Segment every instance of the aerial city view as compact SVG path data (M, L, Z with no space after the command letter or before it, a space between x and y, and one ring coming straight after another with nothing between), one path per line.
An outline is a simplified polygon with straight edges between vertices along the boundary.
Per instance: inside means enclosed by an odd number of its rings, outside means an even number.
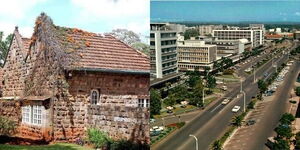
M151 0L150 5L150 63L151 67L150 92L150 130L151 150L204 150L208 149L217 150L291 150L300 149L300 109L299 105L300 85L300 1L253 1L249 0L235 1L224 0L220 1L173 1Z

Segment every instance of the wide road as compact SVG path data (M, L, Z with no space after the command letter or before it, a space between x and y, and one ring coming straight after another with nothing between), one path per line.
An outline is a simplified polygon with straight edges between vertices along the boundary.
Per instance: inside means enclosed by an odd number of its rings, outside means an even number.
M263 118L261 121L257 131L253 131L255 132L249 138L249 143L247 143L248 150L261 150L267 147L263 144L265 144L267 140L267 138L271 136L275 128L276 127L281 116L286 110L287 103L289 102L289 94L292 88L297 77L298 73L300 69L300 62L296 61L286 76L283 84L279 91L277 91L275 96L274 99L270 105L271 105L265 113Z
M188 135L193 134L198 138L199 145L199 149L202 150L209 149L209 145L215 140L223 134L230 123L232 117L237 114L230 112L234 105L243 106L243 101L242 96L238 96L240 97L235 99L225 106L221 105L221 100L209 109L205 110L202 114L198 116L192 121L185 126L173 135L164 140L156 145L155 145L150 149L163 150L191 150L195 149L195 140ZM248 103L253 95L254 97L258 91L257 84L253 82L253 74L246 78L246 79L243 83L243 89L246 94L246 103ZM270 61L264 65L256 71L256 78L263 78L265 72L271 73L276 70L272 67L272 62ZM225 97L231 97L233 98L240 94L240 87L238 86L231 92L226 94ZM282 63L287 60L287 55L283 55L277 59L278 67Z

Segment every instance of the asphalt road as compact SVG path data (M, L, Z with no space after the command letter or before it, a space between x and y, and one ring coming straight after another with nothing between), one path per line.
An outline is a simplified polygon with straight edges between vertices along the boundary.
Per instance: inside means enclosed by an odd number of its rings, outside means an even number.
M294 83L297 77L298 73L300 69L300 62L295 62L295 63L290 70L285 78L285 80L282 86L280 91L277 91L275 97L272 101L274 101L269 105L271 105L265 113L257 130L253 132L253 133L249 139L249 143L247 143L247 150L261 150L266 148L265 144L267 140L267 138L271 136L274 130L277 125L280 118L282 114L286 112L286 108L289 98L289 94L293 86L294 85L290 83Z
M195 149L195 140L188 135L193 134L198 138L199 149L202 150L209 149L209 145L215 140L223 134L230 123L232 117L238 114L230 112L234 105L243 106L242 96L240 95L240 87L238 86L231 92L226 94L224 97L237 97L237 94L241 96L239 98L235 99L225 106L221 105L221 101L217 102L212 108L206 110L185 126L180 130L160 143L151 147L151 149L162 150L191 150ZM246 79L243 83L243 88L246 94L246 103L248 103L253 95L254 97L258 91L257 84L253 82L253 74L246 78ZM265 72L270 72L268 73L274 72L275 69L272 66L272 61L268 62L256 71L256 78L262 78ZM288 59L286 55L282 55L278 60L278 67L284 60Z

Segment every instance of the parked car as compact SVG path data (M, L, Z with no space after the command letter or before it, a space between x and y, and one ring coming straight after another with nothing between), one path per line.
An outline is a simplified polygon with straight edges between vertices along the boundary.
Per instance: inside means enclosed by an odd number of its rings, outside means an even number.
M247 126L253 125L257 122L254 120L248 120L246 123Z
M223 100L222 103L224 105L228 104L230 101L230 100L226 98L226 99Z
M234 106L232 109L232 112L238 112L240 110L240 106L236 106L238 105Z

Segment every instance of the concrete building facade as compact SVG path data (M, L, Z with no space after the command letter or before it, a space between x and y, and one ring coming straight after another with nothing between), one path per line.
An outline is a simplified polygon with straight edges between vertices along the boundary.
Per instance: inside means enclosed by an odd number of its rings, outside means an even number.
M259 29L252 29L248 28L250 29L237 29L215 30L213 32L213 36L218 40L233 40L246 39L252 43L252 47L257 47L263 44L264 42L263 30Z
M200 25L199 27L198 25L199 34L202 36L208 35L212 35L213 31L214 30L221 29L224 27L221 25Z
M154 78L163 78L164 76L173 74L178 73L177 54L177 32L179 32L167 24L162 24L158 23L156 24L152 23L150 27L151 27L150 34L150 43L151 73L151 77Z
M209 67L211 68L213 67L213 63L216 59L217 55L217 46L215 45L206 45L204 41L194 40L185 40L182 44L178 45L178 66L180 71L192 71L196 70L203 71L205 67Z

